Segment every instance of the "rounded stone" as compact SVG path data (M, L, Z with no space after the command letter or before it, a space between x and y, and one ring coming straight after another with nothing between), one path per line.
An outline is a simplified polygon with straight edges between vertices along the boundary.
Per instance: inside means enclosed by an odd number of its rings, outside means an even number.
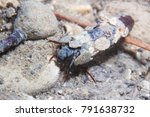
M150 82L146 80L144 80L141 82L141 86L143 89L150 90Z
M44 91L54 86L58 80L59 78L60 70L56 65L54 61L51 61L48 65L47 63L43 69L42 69L40 74L38 78L37 79L33 79L29 84L31 86L27 86L29 87L25 90L26 93L31 94L36 94L40 92Z
M36 39L47 38L49 36L53 35L57 32L58 26L58 22L55 16L48 5L44 5L44 4L38 1L30 0L25 0L27 1L22 1L20 7L20 11L19 9L18 14L16 19L14 23L14 28L19 28L23 30L28 36L28 39Z
M76 40L72 41L69 42L69 47L76 48L83 46L82 45L82 43L80 41Z
M106 37L102 37L98 39L95 41L95 48L99 50L100 51L102 51L108 49L110 46L110 42Z

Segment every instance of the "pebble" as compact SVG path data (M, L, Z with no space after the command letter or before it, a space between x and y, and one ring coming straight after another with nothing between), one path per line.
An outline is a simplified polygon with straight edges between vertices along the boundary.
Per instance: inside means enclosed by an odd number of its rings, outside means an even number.
M58 92L59 95L62 95L63 93L62 89L61 91L60 89Z
M83 52L85 53L81 55L76 58L74 62L75 65L80 65L86 63L91 60L91 56L89 52Z
M53 100L55 98L51 96L50 97L49 95L48 100Z
M42 67L42 71L39 73L39 77L35 78L36 79L32 79L32 81L28 84L30 85L26 91L24 91L30 94L34 94L38 93L42 91L44 91L49 88L51 88L55 84L59 77L59 72L60 72L59 68L55 65L54 61L52 61L46 65Z
M19 28L23 30L28 36L28 39L36 39L47 38L49 36L53 35L57 32L58 28L58 22L55 16L51 10L50 7L38 1L32 0L28 0L26 1L22 1L21 3L20 10L18 12L17 18L15 20L14 24L14 28Z
M72 41L69 42L69 47L76 48L83 46L82 45L82 43L80 41L76 40Z
M107 37L103 37L101 38L96 40L95 43L95 48L99 50L100 51L105 50L110 47L110 41L105 38Z
M87 90L83 90L82 93L84 97L88 97L89 95L89 91Z
M150 82L146 80L143 80L141 83L141 87L146 90L150 90Z

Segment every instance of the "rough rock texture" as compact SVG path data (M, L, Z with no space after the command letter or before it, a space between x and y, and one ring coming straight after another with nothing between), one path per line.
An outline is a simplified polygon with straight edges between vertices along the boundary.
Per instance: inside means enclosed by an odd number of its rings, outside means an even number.
M46 90L54 85L54 83L58 80L59 76L59 68L55 65L54 61L52 61L49 63L48 64L47 56L52 54L51 51L50 47L52 45L45 40L40 40L38 41L33 42L27 41L24 45L20 45L16 50L11 52L6 55L2 56L0 59L0 93L7 92L10 94L12 94L8 92L16 92L16 94L20 93L33 94L38 93L42 91ZM23 97L22 97L23 99L25 98Z
M13 92L9 91L2 91L4 92L0 92L0 100L34 100L34 98L33 97L28 95L24 93L17 92L11 91Z
M21 4L19 12L14 24L14 28L20 28L28 35L28 39L37 39L46 38L51 35L53 35L57 32L58 28L58 22L55 16L49 7L50 6L45 5L42 3L38 1L34 0L25 0L27 1L22 1Z
M150 86L148 79L146 82L144 79L146 75L144 75L148 70L148 66L141 65L141 64L136 61L130 56L124 53L120 52L118 54L110 58L105 62L100 65L95 66L89 69L89 71L94 77L96 81L96 85L91 79L85 83L83 81L84 74L76 77L72 77L69 81L64 83L60 82L57 82L57 84L47 92L41 94L36 96L37 99L60 99L69 100L71 99L76 100L87 99L85 100L92 99L96 99L101 100L101 99L105 100L110 99L135 99L133 100L142 99L150 99L150 93L149 84Z
M30 85L26 91L25 92L29 93L27 94L31 94L33 95L40 92L45 90L46 89L51 88L56 82L57 81L58 81L59 76L59 72L60 72L58 67L55 65L54 61L49 62L51 63L45 65L43 69L39 74L39 77L31 81L29 85Z

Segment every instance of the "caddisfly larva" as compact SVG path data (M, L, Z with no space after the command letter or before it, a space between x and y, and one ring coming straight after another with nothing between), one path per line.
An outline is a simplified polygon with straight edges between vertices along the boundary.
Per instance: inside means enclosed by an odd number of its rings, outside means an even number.
M107 18L101 19L101 21L99 25L93 27L87 28L81 33L77 35L67 36L64 37L59 40L59 43L62 43L56 54L57 58L58 64L61 65L62 69L66 71L67 74L70 74L71 70L75 68L76 68L79 70L82 66L83 65L89 62L94 60L96 58L92 58L100 52L102 52L110 48L119 41L121 37L125 37L128 35L132 28L134 24L134 21L131 16L127 15L123 15L121 16L111 18Z

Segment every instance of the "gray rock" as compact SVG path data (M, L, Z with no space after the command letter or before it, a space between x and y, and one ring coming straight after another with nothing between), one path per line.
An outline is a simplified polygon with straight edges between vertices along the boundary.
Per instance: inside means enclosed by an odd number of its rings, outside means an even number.
M51 35L53 35L57 32L58 26L58 22L55 16L51 10L49 6L45 5L38 1L32 0L26 0L21 2L20 10L18 11L18 15L14 23L14 28L20 28L28 35L28 39L35 39L46 38Z
M54 61L50 61L52 62L46 65L45 66L42 70L38 78L37 79L33 79L30 83L29 85L30 85L27 90L25 90L26 93L31 94L33 95L42 91L44 91L48 89L49 88L50 88L55 85L55 84L59 78L59 72L60 72L58 67L55 65Z

